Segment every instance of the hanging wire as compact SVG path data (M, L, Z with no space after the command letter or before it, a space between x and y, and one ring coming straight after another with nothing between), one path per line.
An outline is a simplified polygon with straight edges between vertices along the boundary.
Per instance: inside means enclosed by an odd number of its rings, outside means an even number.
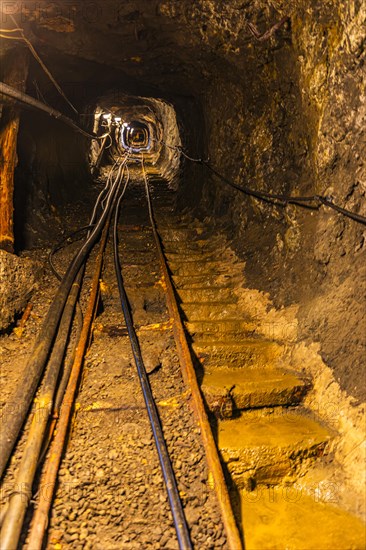
M63 237L49 253L48 259L52 272L60 281L62 278L55 265L53 259L54 255L64 247L65 243L72 244L80 239L69 240L84 231L88 231L87 238L90 234L90 230L94 228L97 222L97 213L100 206L102 211L104 211L106 201L108 198L115 170L117 167L117 172L114 179L114 182L123 178L124 170L127 169L129 179L129 172L127 163L128 157L128 153L121 158L117 160L111 168L107 177L106 183L98 195L95 201L89 224L78 229Z
M161 143L167 148L176 150L181 155L191 162L199 163L203 165L217 177L233 188L247 195L277 206L285 207L289 204L293 204L305 208L309 208L317 211L321 205L328 206L344 216L357 222L362 224L366 224L366 217L339 206L333 202L333 198L317 194L309 196L298 196L268 193L263 191L258 191L244 185L237 184L219 172L206 160L199 158L193 158L186 153L180 145L170 145L162 140L151 139L156 142Z
M366 217L353 212L347 209L341 207L334 203L331 197L327 197L322 195L300 196L296 196L280 194L274 194L255 190L243 185L239 185L230 180L216 170L207 161L202 161L202 164L212 172L216 176L224 182L243 193L263 201L268 202L284 207L288 204L294 204L298 206L317 209L322 205L328 206L345 216L357 222L366 225Z
M86 131L77 124L70 118L64 115L59 111L48 106L33 97L22 92L15 88L8 85L4 82L0 81L0 93L31 108L37 109L62 122L70 127L75 131L90 139L101 140L105 138L109 133L109 132L99 136Z
M181 145L171 145L164 141L165 140L160 140L150 137L151 141L155 141L154 142L163 144L166 148L176 151L178 154L183 156L192 162L201 163L205 161L202 159L193 158L191 157L186 153Z
M75 107L67 97L60 86L47 67L35 49L32 43L26 36L23 28L18 26L15 18L10 13L10 17L14 24L16 28L7 30L5 29L0 29L0 36L5 39L20 40L26 44L33 56L39 64L43 70L55 87L59 93L64 99L75 113L79 114ZM9 36L6 34L2 34L9 32L10 33L19 32L21 36L19 37Z
M39 87L38 83L36 79L34 79L33 82L37 96L37 99L42 101L44 104L49 105L45 99Z

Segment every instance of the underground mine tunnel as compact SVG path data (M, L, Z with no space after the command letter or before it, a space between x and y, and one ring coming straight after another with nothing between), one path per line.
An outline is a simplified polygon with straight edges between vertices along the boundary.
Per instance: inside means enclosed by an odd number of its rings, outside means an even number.
M79 2L40 2L1 2L0 97L0 303L2 488L1 548L144 548L351 549L365 548L365 339L366 335L365 76L366 6L357 0L244 1L240 0L142 0ZM155 448L160 424L172 469L178 505L163 483L169 469ZM59 445L57 475L50 484L50 457L64 428L64 439ZM158 416L145 412L147 386ZM70 309L68 329L61 328Z

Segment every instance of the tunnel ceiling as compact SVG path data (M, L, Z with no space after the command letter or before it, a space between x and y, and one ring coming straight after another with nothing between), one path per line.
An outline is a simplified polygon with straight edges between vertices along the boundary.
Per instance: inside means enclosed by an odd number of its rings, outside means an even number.
M53 72L62 79L84 80L94 67L82 67L77 60L89 61L115 69L140 82L158 88L166 93L200 95L212 79L221 71L227 71L228 64L238 68L238 74L249 78L257 63L264 63L268 47L265 42L258 42L250 31L248 24L253 23L262 34L283 18L291 16L304 2L292 2L290 8L286 2L242 1L199 0L192 3L186 0L167 1L141 0L119 2L106 0L97 2L41 2L3 3L3 27L11 28L15 25L10 18L11 13L20 22L26 33L42 54L54 61ZM278 42L288 34L289 23L277 31ZM70 56L66 68L60 58L60 54ZM9 42L4 47L13 46Z

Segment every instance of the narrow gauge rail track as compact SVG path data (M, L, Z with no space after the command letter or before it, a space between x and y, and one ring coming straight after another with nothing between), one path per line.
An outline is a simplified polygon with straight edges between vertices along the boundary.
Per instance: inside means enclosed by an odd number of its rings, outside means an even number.
M62 406L57 412L59 417L40 480L33 482L50 422L51 413L60 396L55 396L57 379L66 385L57 368L52 370L53 350L37 399L19 467L2 521L1 549L16 548L22 531L21 544L32 550L43 547L48 524L48 547L99 548L227 548L240 549L242 544L234 519L222 469L197 383L176 300L154 220L148 182L144 173L143 184L126 189L128 181L122 162L99 196L91 218L87 242L101 224L96 218L98 206L103 205L104 228L83 324ZM73 312L77 296L82 263L74 260L71 265L74 270L73 294L66 301ZM159 192L156 186L154 200L161 211L171 208L166 188ZM65 344L60 335L56 338L57 357L63 356ZM108 230L114 210L114 243L108 241ZM113 274L112 249L114 248L118 285ZM36 494L23 523L28 504L35 490ZM123 197L119 224L117 203ZM67 310L60 307L61 325ZM77 393L83 362L82 387ZM92 328L93 340L85 358ZM72 411L73 423L66 447ZM123 320L119 304L121 300L125 316ZM152 440L159 443L157 453Z

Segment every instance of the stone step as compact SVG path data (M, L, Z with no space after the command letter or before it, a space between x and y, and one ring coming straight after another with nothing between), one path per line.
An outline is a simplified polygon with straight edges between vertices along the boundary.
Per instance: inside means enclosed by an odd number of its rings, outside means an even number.
M221 340L225 337L231 339L246 338L254 333L257 327L255 323L249 319L227 318L229 319L215 320L208 320L186 321L185 326L190 335L194 339L208 340L212 341Z
M366 548L366 536L365 523L360 519L350 514L333 504L337 500L338 486L333 482L326 480L323 498L321 492L321 487L314 487L310 494L303 490L289 486L267 488L262 485L250 492L244 490L240 491L237 514L243 526L246 550L281 550L285 549L308 550L333 550L362 549Z
M296 413L286 408L279 407L272 409L260 409L248 411L244 411L238 419L218 421L218 448L236 486L244 488L254 487L260 484L276 485L286 478L287 481L294 480L298 470L305 471L307 463L314 462L306 459L323 455L327 444L331 439L333 435L316 421L304 414L300 414L299 408Z
M284 369L272 367L264 367L262 368L232 369L222 368L204 372L201 383L201 387L210 410L219 416L225 416L225 408L228 398L233 406L233 412L245 409L263 407L286 406L298 404L310 387L310 382L304 380ZM227 395L230 389L230 396Z
M158 232L161 237L163 243L168 243L194 241L200 239L205 230L197 228L190 226L181 227L172 229L171 227L165 226L158 225Z
M215 303L220 303L224 304L237 302L237 296L233 292L232 288L219 288L215 287L211 288L200 288L199 287L192 289L177 289L177 293L179 297L183 303L206 303L211 301Z
M169 267L174 276L192 276L203 275L208 277L211 276L223 274L243 274L243 265L240 261L224 260L221 261L217 260L207 260L200 262L195 261L191 262L181 263L169 262Z
M261 367L273 365L283 351L283 347L273 341L269 341L260 339L242 339L238 340L216 341L216 342L200 340L192 342L191 346L198 359L201 361L206 368L221 367L244 368L251 366Z
M183 275L179 276L174 274L172 278L174 285L177 289L182 288L201 288L205 287L209 288L218 287L222 288L225 287L239 287L244 278L238 269L235 274L229 274L225 273L219 274L213 273L209 275L205 274L193 275Z
M228 248L228 245L224 239L211 239L205 240L201 239L197 239L193 241L168 241L164 239L163 243L164 245L164 252L172 254L185 254L192 253L198 255L204 253L212 253L217 252L218 249Z
M182 303L180 306L188 321L201 321L202 319L207 320L216 320L231 319L235 318L241 321L240 312L236 303L231 303L225 304L219 303L207 302L198 304L190 303ZM244 312L243 314L242 313L244 319Z

